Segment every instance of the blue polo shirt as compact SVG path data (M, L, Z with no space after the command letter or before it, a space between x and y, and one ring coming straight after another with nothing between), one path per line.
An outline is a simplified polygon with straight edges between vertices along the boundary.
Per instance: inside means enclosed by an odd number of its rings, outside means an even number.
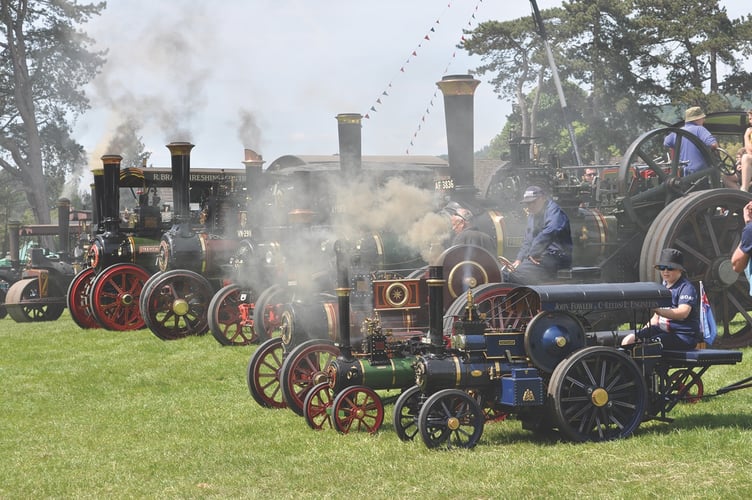
M750 259L745 269L745 274L749 282L749 293L752 297L752 223L747 223L742 232L740 244L740 249L749 256L750 254Z
M683 320L670 320L670 332L685 334L695 337L702 334L702 330L700 324L700 310L697 290L691 282L683 275L670 289L672 296L672 307L674 308L682 304L687 304L691 306L691 311L687 318Z
M692 143L688 140L683 140L681 147L679 161L687 163L684 169L684 176L709 167L706 163L701 151ZM717 142L716 138L703 126L691 122L687 122L681 129L686 130L699 138L703 143L709 147ZM674 148L676 140L676 133L672 132L664 140L664 147Z

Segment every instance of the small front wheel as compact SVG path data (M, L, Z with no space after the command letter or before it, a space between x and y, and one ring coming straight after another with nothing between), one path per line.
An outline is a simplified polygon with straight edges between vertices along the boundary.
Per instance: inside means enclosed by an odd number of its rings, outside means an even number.
M374 390L364 386L351 386L340 392L334 400L332 408L332 419L336 430L341 433L348 433L352 431L366 431L371 434L376 433L383 422L384 410L381 399Z
M471 448L475 446L482 435L485 419L484 412L476 400L465 392L457 389L444 389L430 396L421 409L418 418L418 428L424 442L428 448L437 448L443 446L447 448Z

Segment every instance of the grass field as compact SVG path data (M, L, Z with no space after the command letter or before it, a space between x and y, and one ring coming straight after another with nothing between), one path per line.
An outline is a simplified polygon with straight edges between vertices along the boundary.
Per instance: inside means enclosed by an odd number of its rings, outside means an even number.
M565 498L748 498L752 487L752 391L741 390L694 404L681 404L671 413L674 423L647 422L629 440L579 445L544 439L521 429L516 420L487 424L480 444L474 450L430 451L420 441L401 443L392 429L390 405L383 428L375 436L312 430L290 410L269 410L259 407L247 393L245 367L255 347L221 347L210 335L170 342L161 341L147 330L124 332L79 329L66 313L56 322L17 324L7 317L0 322L0 499L31 498ZM703 378L707 393L752 375L752 349L746 349L740 365L712 367Z

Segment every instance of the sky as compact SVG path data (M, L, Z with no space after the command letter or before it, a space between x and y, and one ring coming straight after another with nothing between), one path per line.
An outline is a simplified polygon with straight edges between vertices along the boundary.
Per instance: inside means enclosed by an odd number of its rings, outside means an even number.
M170 166L170 155L165 145L176 140L194 143L190 166L209 168L242 168L245 147L262 155L267 165L282 155L328 155L338 153L337 113L363 114L362 155L446 155L443 98L435 83L445 75L466 74L482 62L457 48L463 29L472 29L485 20L510 20L531 15L530 1L517 0L259 0L108 0L105 12L83 27L97 42L96 48L109 50L103 72L86 89L93 108L78 118L73 133L89 154L89 168L100 167L102 154L122 154L113 142L118 125L128 118L137 126L153 166ZM486 75L475 92L475 150L480 149L502 130L512 105L495 95ZM731 19L751 13L748 0L722 0ZM537 0L540 10L561 5L561 0Z

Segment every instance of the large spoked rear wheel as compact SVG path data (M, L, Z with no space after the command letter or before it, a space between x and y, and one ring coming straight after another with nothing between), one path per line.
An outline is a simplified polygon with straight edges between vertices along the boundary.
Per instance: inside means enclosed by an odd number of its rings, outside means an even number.
M475 446L481 437L485 421L485 415L477 401L465 392L457 389L445 389L437 392L429 397L421 408L418 419L418 428L424 442L428 448L471 448Z
M90 287L94 280L96 274L95 269L90 267L85 269L78 273L70 283L66 299L70 315L76 324L83 329L99 328L100 326L93 314L89 298Z
M504 328L504 314L503 302L507 294L516 285L507 283L488 283L472 289L473 300L477 308L479 314L484 314L488 323L491 328L501 329ZM455 319L463 314L467 305L467 296L463 295L455 299L445 310L443 331L445 336L451 336L453 332L453 327Z
M243 290L237 285L231 284L220 289L211 299L208 310L208 326L213 336L220 344L228 346L241 346L248 345L257 341L258 337L254 332L253 324L247 324L243 319L240 308L244 304L253 301L253 291ZM247 296L245 300L240 300L243 295Z
M339 356L339 348L331 341L314 339L304 342L290 351L283 363L280 372L280 384L282 388L283 399L289 408L302 417L305 396L310 389L317 384L328 380L326 369L330 361Z
M718 336L713 345L728 348L744 347L752 343L752 299L749 294L749 284L744 273L737 273L732 269L730 258L739 243L742 230L744 226L743 208L752 198L751 193L730 189L714 189L694 193L673 202L663 210L651 225L643 243L640 260L640 280L660 282L660 276L654 267L658 263L662 249L675 248L682 252L688 279L696 284L702 280L717 324Z
M206 333L208 329L208 305L213 295L213 288L206 278L195 272L188 270L177 269L165 272L156 278L154 282L149 285L149 294L146 299L147 310L143 312L146 325L157 337L163 340L175 340L194 335L201 335Z
M261 341L263 341L269 338L282 335L282 317L280 305L288 303L290 299L290 293L288 289L279 285L272 285L260 293L255 303L253 314L253 319L254 331Z
M560 432L565 437L574 442L602 441L628 437L636 430L642 420L647 405L647 390L639 368L633 360L623 352L611 347L595 346L578 350L557 365L551 377L548 387L549 404Z
M247 367L246 378L248 387L251 395L258 404L267 408L285 408L286 404L283 399L280 384L279 375L283 361L284 351L281 338L275 337L262 342L251 357Z
M636 226L645 231L662 209L674 200L700 190L720 187L720 169L721 160L691 132L678 128L662 128L647 132L634 141L626 151L618 175L618 190L625 213ZM703 161L709 168L687 175L680 160L683 151L688 148L695 148L700 151ZM671 155L663 145L664 138L672 133L676 134L675 146Z
M139 306L140 297L144 285L149 278L148 272L143 268L134 264L114 264L101 272L92 282L89 293L89 302L95 320L105 329L116 331L126 331L144 328L144 323Z

